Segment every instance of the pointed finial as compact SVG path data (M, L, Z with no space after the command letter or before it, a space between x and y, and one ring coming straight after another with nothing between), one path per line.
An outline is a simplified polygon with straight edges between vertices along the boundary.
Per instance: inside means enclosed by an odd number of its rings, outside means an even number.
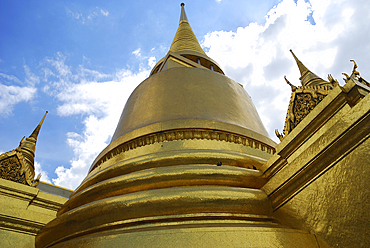
M329 81L332 85L334 87L340 84L338 82L336 79L335 80L331 74L328 74L328 79Z
M355 61L353 60L349 60L354 63L354 65L353 69L352 74L356 76L359 76L360 73L357 71L356 70L358 66L357 65Z
M41 127L46 116L48 112L47 110L46 112L42 119L38 125L30 136L31 139L31 137L34 138L36 141L37 139L37 137Z
M294 92L297 88L297 87L290 83L288 79L287 79L285 75L284 78L288 85L292 86L291 87L292 92Z
M341 73L347 78L343 78L343 79L347 84L348 80L350 80L350 76L348 74L344 73Z
M327 85L331 85L330 83L326 81L319 77L304 66L302 62L297 58L291 49L290 50L290 51L295 59L300 71L301 75L300 79L302 86L308 86Z
M297 64L300 71L302 77L306 72L310 71L303 65L303 64L296 56L293 52L291 48L290 51L292 54Z
M196 37L191 28L186 15L184 7L184 4L181 4L181 12L179 26L173 41L170 48L170 52L176 52L180 51L187 50L198 52L204 55L206 55L202 48L201 47Z
M279 138L280 142L283 140L284 136L283 134L279 133L278 129L275 129L275 135Z
M186 5L183 3L180 4L181 8L181 11L180 22L183 21L188 21L185 11L184 6Z

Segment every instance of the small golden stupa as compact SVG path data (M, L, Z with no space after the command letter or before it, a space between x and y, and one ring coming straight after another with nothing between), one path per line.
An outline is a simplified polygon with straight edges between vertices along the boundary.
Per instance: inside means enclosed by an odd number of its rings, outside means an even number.
M362 230L368 230L369 204L365 204L370 192L364 183L369 174L370 121L370 84L358 75L356 63L352 75L346 78L346 84L342 87L329 75L329 83L313 74L293 55L300 69L302 86L297 87L286 80L292 87L292 96L283 135L278 133L281 142L278 146L270 139L249 96L242 86L225 76L219 65L204 53L189 24L182 3L179 26L169 51L153 68L149 77L136 88L126 103L111 142L98 156L93 163L86 178L59 210L56 217L39 231L36 238L36 247L66 248L71 247L329 247L328 242L331 246L344 247L354 243L364 248L369 240Z

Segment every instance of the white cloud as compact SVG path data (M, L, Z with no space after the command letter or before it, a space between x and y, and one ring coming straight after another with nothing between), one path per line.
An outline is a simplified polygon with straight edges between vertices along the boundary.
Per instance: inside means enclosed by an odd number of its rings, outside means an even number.
M67 15L74 19L79 20L82 24L86 24L88 20L90 23L94 19L100 16L105 16L105 17L109 16L109 11L101 9L100 10L97 6L95 10L96 11L94 11L87 13L84 14L77 11L73 11L67 8L66 9Z
M132 52L132 55L133 53L136 57L140 57L141 55L140 50L141 52L141 48L139 48Z
M71 16L73 18L82 20L84 24L84 21L82 16L83 15L77 12L74 12L71 10L67 8L66 9L67 15Z
M151 66L151 68L155 66L156 62L156 58L153 56L148 59L148 64L150 68Z
M57 108L58 115L63 116L80 115L84 116L83 121L84 127L82 133L70 132L67 135L67 143L73 150L74 156L70 162L70 166L59 166L56 170L57 178L52 179L53 183L68 188L76 188L86 175L89 167L97 155L109 144L111 136L114 132L126 100L137 85L145 79L149 73L149 68L143 68L137 73L124 69L118 71L112 75L104 74L97 71L87 69L81 66L75 70L65 64L66 58L63 54L59 53L54 60L50 58L46 59L46 63L52 66L53 73L57 79L56 81L50 81L44 91L48 94L54 96L60 104Z
M12 75L8 75L3 73L0 73L0 77L4 78L2 79L0 79L2 82L3 80L4 79L10 81L12 83L22 84L22 82L16 77Z
M219 63L224 70L226 75L242 84L251 96L266 127L271 137L277 142L273 129L282 130L291 92L289 87L283 79L284 74L294 85L299 85L299 71L288 49L292 49L302 62L311 70L325 79L327 74L331 73L336 77L342 78L339 73L352 70L348 60L354 56L356 61L367 61L366 55L370 51L359 52L365 46L356 46L356 42L360 43L364 40L368 40L370 19L363 9L367 8L357 1L328 1L314 0L307 2L300 0L296 3L292 0L284 0L269 11L264 24L251 23L247 26L237 28L236 32L230 31L216 31L208 33L202 41L202 46L208 50L208 55ZM309 18L311 14L316 25L310 23ZM361 63L364 73L368 63ZM367 27L362 31L364 23ZM366 31L366 37L362 37Z
M102 15L107 16L109 15L109 12L106 10L101 9L100 12L101 10Z
M34 86L40 82L39 78L31 72L27 66L24 66L25 74L25 78L24 83L13 75L8 75L0 72L0 114L7 115L11 113L14 107L14 105L24 101L27 102L32 100L36 96L37 88ZM15 84L23 85L21 86L13 85Z
M33 86L39 83L40 81L39 77L32 73L28 66L26 65L24 65L25 74L26 74L25 82L28 86L29 85Z
M4 114L6 115L11 113L13 109L13 106L18 103L24 101L29 101L33 99L36 93L37 89L33 87L8 86L1 84L0 85L0 114Z

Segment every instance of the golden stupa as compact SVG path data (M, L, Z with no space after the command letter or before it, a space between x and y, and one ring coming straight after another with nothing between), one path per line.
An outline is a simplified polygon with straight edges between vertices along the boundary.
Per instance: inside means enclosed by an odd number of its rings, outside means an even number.
M216 62L207 56L200 46L189 24L182 4L180 23L168 54L155 65L149 77L134 90L126 104L111 142L94 161L87 176L58 213L58 217L43 228L36 238L36 247L185 247L259 247L263 245L278 246L287 242L292 245L304 244L308 247L317 247L314 235L280 225L273 217L273 207L267 195L261 188L266 182L259 169L274 152L276 144L270 139L249 96L241 85L226 77Z
M370 189L369 185L370 169L370 83L360 76L355 61L351 76L345 75L343 88L330 74L327 82L313 73L291 51L301 73L301 86L295 86L285 78L292 91L283 133L276 132L281 142L277 145L269 137L249 96L241 85L226 77L218 64L206 55L200 46L189 24L182 3L181 15L178 29L168 53L155 65L150 74L132 93L126 104L110 144L98 155L80 186L67 199L54 195L69 194L61 189L49 189L43 191L6 179L0 179L0 235L4 236L0 243L4 247L10 247L17 242L24 247L94 247L370 247Z

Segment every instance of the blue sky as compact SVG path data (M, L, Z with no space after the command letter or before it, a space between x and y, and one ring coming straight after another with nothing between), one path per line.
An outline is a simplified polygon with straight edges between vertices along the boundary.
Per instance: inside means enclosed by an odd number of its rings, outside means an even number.
M0 153L15 149L22 137L30 134L48 109L48 113L40 133L36 151L37 170L43 174L42 179L64 187L75 188L85 176L94 158L109 142L127 98L134 88L147 77L153 65L166 54L177 29L180 13L180 1L55 1L0 1ZM290 95L290 88L283 79L284 74L294 84L299 85L299 72L289 52L291 48L306 66L325 79L329 72L343 84L341 72L351 73L352 67L348 59L355 59L364 78L370 80L369 45L370 31L369 4L367 0L345 1L318 0L306 1L283 0L275 1L244 1L208 0L204 1L185 1L185 8L191 26L202 46L209 56L218 62L229 77L242 84L252 98L271 137L277 141L273 134L274 129L282 130Z

